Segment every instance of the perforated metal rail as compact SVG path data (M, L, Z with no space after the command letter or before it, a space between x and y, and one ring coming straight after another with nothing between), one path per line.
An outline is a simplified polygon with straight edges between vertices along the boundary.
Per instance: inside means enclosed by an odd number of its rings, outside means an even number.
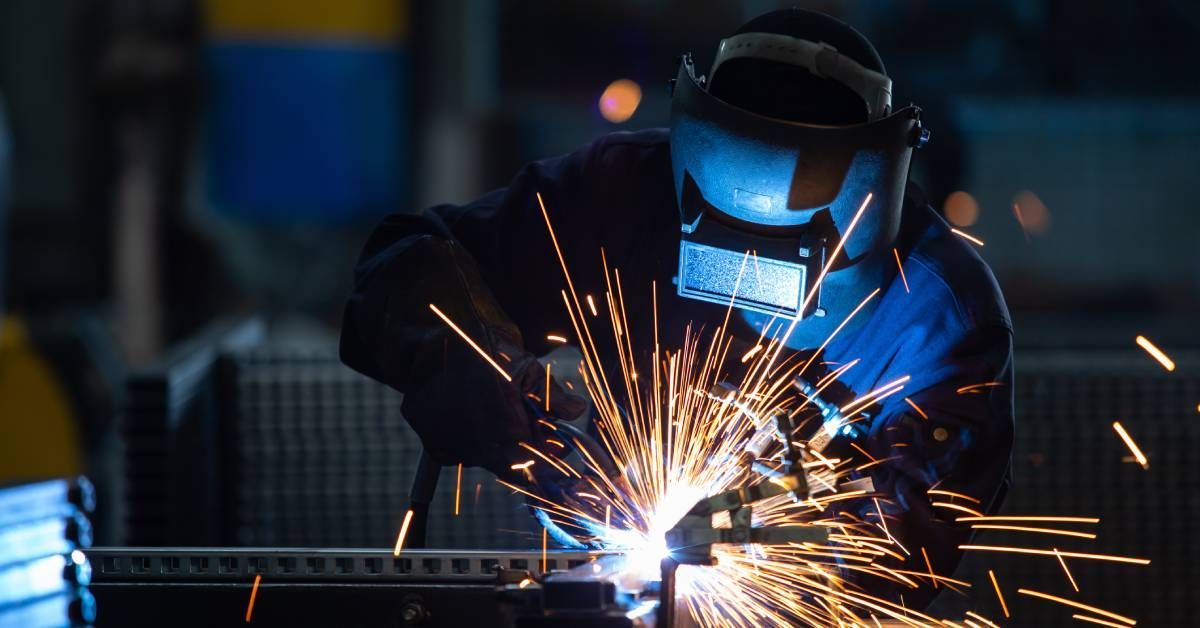
M369 549L247 548L167 548L99 547L87 551L94 569L94 581L98 583L122 581L207 581L220 580L243 581L258 574L271 581L374 581L378 582L411 581L480 582L494 579L496 567L526 570L536 576L543 574L541 551L440 550L433 549L406 550L397 557L387 550ZM549 571L565 570L593 560L603 554L563 550L547 552L545 569Z

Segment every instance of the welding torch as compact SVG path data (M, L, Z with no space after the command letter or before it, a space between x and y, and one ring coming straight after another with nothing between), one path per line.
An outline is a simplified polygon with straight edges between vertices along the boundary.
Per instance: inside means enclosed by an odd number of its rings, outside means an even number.
M786 494L797 503L810 499L811 493L822 489L835 490L836 479L825 473L805 471L804 460L806 452L820 452L847 423L839 407L820 398L818 390L799 377L793 384L819 412L822 424L804 449L791 441L798 428L791 415L781 413L774 416L772 422L759 428L748 440L739 460L765 480L750 485L722 492L701 500L666 533L666 543L671 553L660 562L661 576L658 625L670 628L674 623L676 571L680 565L714 566L717 560L712 551L716 544L744 544L781 545L809 543L824 544L827 540L827 529L815 526L752 526L753 503ZM773 466L761 462L764 452L772 443L782 443L781 465ZM738 390L727 384L718 384L710 393L731 402ZM842 484L841 489L873 491L870 477ZM729 528L713 528L713 516L721 511L729 514ZM817 488L810 491L810 481L817 483Z
M824 543L828 535L825 529L812 526L752 526L752 503L788 493L797 503L810 497L808 479L803 467L801 452L791 444L791 435L795 428L791 418L786 413L774 416L773 424L761 428L748 442L746 455L754 470L767 477L764 481L719 493L701 500L666 533L666 543L671 553L660 562L661 578L658 618L660 626L671 627L674 621L676 571L680 564L711 566L717 563L712 551L716 544L748 544L781 545L796 543ZM756 461L768 444L782 440L784 467L772 469ZM721 512L729 513L730 528L713 528L713 516Z

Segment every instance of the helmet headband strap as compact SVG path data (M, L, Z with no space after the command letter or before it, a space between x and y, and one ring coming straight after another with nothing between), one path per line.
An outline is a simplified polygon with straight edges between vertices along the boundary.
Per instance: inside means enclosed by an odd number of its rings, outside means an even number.
M891 79L881 73L869 69L847 56L840 53L830 45L773 33L756 33L752 32L732 36L721 41L709 76L715 76L716 71L721 64L732 59L748 58L772 61L803 67L816 76L833 80L857 93L867 104L870 121L887 116L891 110Z

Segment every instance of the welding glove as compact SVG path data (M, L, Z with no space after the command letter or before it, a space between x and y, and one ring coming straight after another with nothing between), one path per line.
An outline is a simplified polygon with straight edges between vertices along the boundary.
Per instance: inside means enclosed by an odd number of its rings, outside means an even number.
M525 350L521 332L510 320L485 284L470 254L453 240L422 234L395 243L398 253L390 262L373 268L374 259L364 259L359 265L360 289L350 300L341 356L348 365L405 393L402 409L406 419L420 437L425 449L440 463L483 467L503 478L520 481L523 475L510 467L535 457L521 443L543 448L535 406L546 398L545 370L536 357ZM579 397L567 393L551 379L549 416L576 416L581 411ZM478 347L478 351L434 312L435 306ZM385 282L381 287L360 288L365 277L370 282Z

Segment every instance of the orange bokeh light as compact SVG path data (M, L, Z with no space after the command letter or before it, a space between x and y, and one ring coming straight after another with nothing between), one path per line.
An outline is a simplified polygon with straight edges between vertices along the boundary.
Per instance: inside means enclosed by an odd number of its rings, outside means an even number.
M1029 234L1037 236L1045 235L1050 230L1051 219L1049 210L1039 197L1030 191L1024 190L1017 194L1013 202L1013 212L1023 229Z
M965 191L955 191L946 198L943 208L944 214L948 221L957 226L969 227L977 222L979 215L979 207L975 198Z
M637 83L628 79L620 79L609 84L601 95L598 104L601 115L608 121L614 123L622 123L631 118L639 106L642 96L642 91Z

